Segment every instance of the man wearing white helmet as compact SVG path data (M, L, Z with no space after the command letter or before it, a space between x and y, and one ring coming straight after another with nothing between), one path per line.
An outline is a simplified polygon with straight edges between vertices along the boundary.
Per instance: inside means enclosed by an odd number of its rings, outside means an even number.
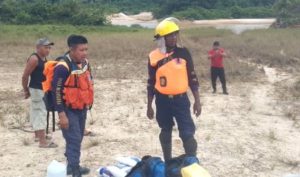
M195 125L192 119L190 108L190 102L187 94L188 88L191 88L195 101L193 107L193 111L197 118L201 113L201 107L198 89L199 89L199 83L194 68L192 58L189 52L186 48L179 47L177 43L179 32L179 27L174 21L165 20L158 24L155 30L155 38L158 44L158 48L152 51L149 56L148 70L149 74L147 90L148 92L148 101L147 116L150 120L154 118L154 111L152 107L153 99L155 95L156 111L156 118L161 130L159 137L162 148L164 159L168 160L172 158L172 131L174 124L174 118L178 125L179 135L183 142L184 149L186 154L195 156L197 152L197 143L194 137L195 131Z

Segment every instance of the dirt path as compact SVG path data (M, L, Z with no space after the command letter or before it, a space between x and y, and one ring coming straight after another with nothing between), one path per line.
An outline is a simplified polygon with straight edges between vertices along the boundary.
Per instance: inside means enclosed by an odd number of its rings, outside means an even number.
M214 177L239 177L243 176L252 177L281 177L289 173L300 173L300 129L293 126L293 121L285 117L280 102L274 94L276 82L291 78L288 74L279 72L275 69L264 67L266 77L254 83L241 83L229 84L230 96L219 94L211 94L210 90L202 89L201 94L203 105L203 112L200 118L195 119L197 130L196 137L199 143L198 154L204 167L208 169ZM142 156L146 154L161 155L158 139L159 130L154 120L150 121L145 117L146 107L146 93L145 88L146 84L144 80L96 80L96 102L93 110L88 119L87 126L96 133L97 137L86 137L83 144L82 163L92 168L91 177L96 176L96 169L102 165L112 164L117 154ZM16 129L9 129L13 124L7 124L5 128L0 126L0 134L1 147L0 155L2 164L0 168L1 176L10 177L38 177L45 176L47 165L54 159L64 162L64 143L60 130L54 133L54 141L60 145L58 149L39 149L33 141L33 135ZM8 70L6 78L1 78L1 82L8 83L0 89L2 98L9 91L18 90L20 74L11 74ZM28 103L20 98L16 98L19 102L6 101L1 103L1 109L18 108L28 109ZM173 142L175 156L183 153L177 129L175 130ZM12 115L6 115L5 119L16 118ZM25 114L19 114L20 120L24 118ZM203 84L203 88L210 87Z

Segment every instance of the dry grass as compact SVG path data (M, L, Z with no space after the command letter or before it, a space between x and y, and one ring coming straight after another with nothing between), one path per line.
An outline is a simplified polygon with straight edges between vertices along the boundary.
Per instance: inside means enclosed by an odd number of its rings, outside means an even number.
M97 121L93 118L92 118L90 119L89 120L89 125L94 125L96 122Z
M4 127L4 115L1 111L0 114L0 126Z
M278 140L277 136L274 130L270 130L268 135L268 139L272 142L276 141L277 140Z
M93 65L93 72L95 77L99 79L113 78L124 79L147 79L147 61L149 52L155 48L155 42L153 42L153 31L145 30L136 31L118 33L105 33L97 32L84 34L89 38L89 57ZM225 30L205 29L193 29L189 30L183 31L181 37L183 45L189 49L193 57L196 70L199 76L202 81L208 81L210 64L207 58L207 52L211 47L212 41L222 39L221 42L228 51L232 50L230 44L234 42L230 40L234 35L230 32ZM34 34L29 41L29 39L23 40L19 43L13 41L18 41L13 36L10 42L8 39L0 43L1 48L10 55L10 58L14 58L14 63L17 63L19 67L23 67L26 58L32 51L36 38ZM251 80L255 79L255 68L239 62L237 55L232 55L225 64L228 78L229 81ZM56 43L49 58L54 58L62 54L67 50L66 45L66 36L56 35L53 34L48 37ZM234 43L234 45L241 46L237 43ZM11 65L12 63L7 64Z
M86 145L86 149L90 149L91 148L99 145L100 144L100 140L96 138L93 138L89 140L88 141Z
M29 146L30 145L32 140L29 138L24 137L22 140L22 144L25 146Z
M300 161L298 161L294 159L291 159L286 157L284 158L279 159L280 162L283 163L288 166L292 168L293 169L294 168L298 168L296 167L300 166Z
M291 80L291 82L283 81L277 84L276 91L276 92L281 104L285 104L282 106L284 107L283 112L285 116L293 122L294 127L299 128L300 128L300 111L299 107L300 101L299 103L300 93L300 77L292 77Z
M296 80L295 78L295 81L290 89L291 95L297 99L299 99L300 97L300 78L299 76Z
M272 29L268 30L259 30L246 32L239 36L234 35L224 39L222 39L224 46L232 51L232 55L239 56L243 58L251 58L254 62L259 63L265 64L274 67L281 68L287 70L294 70L299 72L300 60L299 48L297 47L300 45L300 41L295 39L300 38L300 33L295 29L277 30L279 29Z

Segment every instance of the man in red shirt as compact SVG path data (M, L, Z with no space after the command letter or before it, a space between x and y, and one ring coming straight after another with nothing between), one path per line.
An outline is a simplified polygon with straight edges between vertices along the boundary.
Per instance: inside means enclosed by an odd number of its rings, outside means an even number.
M225 72L224 71L223 59L226 55L226 54L223 48L220 47L220 45L219 41L215 41L213 44L213 49L211 49L208 53L208 59L212 60L211 61L211 78L213 90L213 93L216 93L216 81L219 76L222 86L223 90L223 94L228 95L227 89L226 86Z

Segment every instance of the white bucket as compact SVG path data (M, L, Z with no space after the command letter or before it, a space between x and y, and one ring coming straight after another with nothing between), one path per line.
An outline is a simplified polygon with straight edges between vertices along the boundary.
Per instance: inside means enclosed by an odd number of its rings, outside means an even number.
M300 177L300 174L288 174L283 177Z
M55 160L53 160L49 165L47 169L47 177L67 177L66 166L65 164L58 162Z

